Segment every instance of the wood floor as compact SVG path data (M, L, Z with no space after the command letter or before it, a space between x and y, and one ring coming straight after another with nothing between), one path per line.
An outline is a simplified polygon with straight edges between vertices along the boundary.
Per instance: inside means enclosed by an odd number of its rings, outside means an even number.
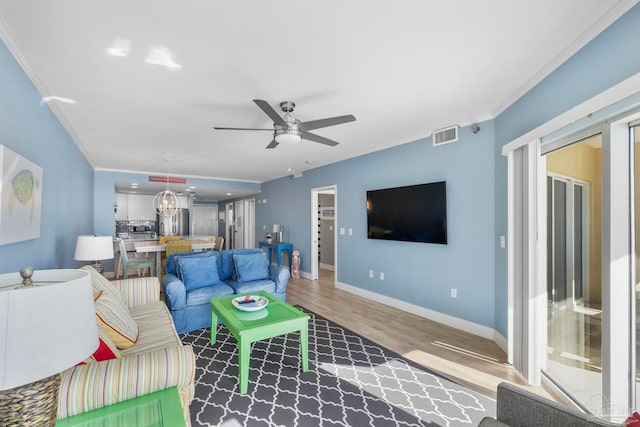
M300 305L422 365L438 372L448 378L495 399L497 384L503 381L515 383L543 395L548 395L540 388L528 387L523 379L507 362L507 356L493 341L393 308L335 288L334 271L320 270L320 280L314 281L303 279L290 279L287 286L287 303L294 305Z

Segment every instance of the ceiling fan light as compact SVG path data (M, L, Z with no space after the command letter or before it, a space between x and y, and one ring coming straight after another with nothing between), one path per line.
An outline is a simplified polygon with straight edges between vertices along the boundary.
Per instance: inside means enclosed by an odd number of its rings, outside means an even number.
M275 136L275 141L281 144L297 144L301 142L301 135L293 133L283 133Z

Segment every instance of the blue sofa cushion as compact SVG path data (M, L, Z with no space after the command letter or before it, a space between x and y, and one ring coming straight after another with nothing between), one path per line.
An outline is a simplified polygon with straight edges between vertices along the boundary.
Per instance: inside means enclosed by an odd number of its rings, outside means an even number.
M236 294L243 293L253 292L261 290L265 291L271 294L274 294L276 290L276 285L274 281L269 279L261 279L263 280L258 280L247 282L227 281L226 284L234 290Z
M186 256L177 258L178 272L188 292L194 289L210 286L214 286L220 284L215 257L210 256L204 257L196 257Z
M234 254L233 257L236 276L234 280L241 283L258 280L267 279L269 278L269 270L265 252L258 252L260 253L240 254Z
M236 280L235 275L235 269L233 257L234 254L244 254L259 253L264 251L258 248L244 248L242 249L236 249L219 251L218 254L220 258L219 267L219 274L222 281L232 280Z
M219 272L220 266L219 258L215 252L211 251L206 251L204 252L197 252L175 253L169 255L166 262L165 273L172 274L181 279L182 277L179 265L177 261L183 257L192 257L196 258L201 257L212 257L216 258L217 266Z
M233 289L222 283L219 285L195 289L187 293L186 298L186 306L191 307L203 304L209 304L210 298L235 294L234 293ZM210 311L207 311L207 318L210 323Z

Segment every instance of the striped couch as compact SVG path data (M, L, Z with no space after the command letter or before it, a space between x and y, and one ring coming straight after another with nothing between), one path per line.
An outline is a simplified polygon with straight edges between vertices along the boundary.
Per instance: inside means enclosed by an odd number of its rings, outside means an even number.
M157 277L145 277L112 281L108 281L90 266L83 266L91 274L94 291L98 292L109 286L114 287L121 295L138 327L138 339L132 347L120 351L121 357L72 367L61 374L61 383L58 404L58 419L64 418L175 386L178 388L186 424L190 425L189 407L194 395L195 357L192 346L183 346L177 333L167 307L160 299L160 285Z

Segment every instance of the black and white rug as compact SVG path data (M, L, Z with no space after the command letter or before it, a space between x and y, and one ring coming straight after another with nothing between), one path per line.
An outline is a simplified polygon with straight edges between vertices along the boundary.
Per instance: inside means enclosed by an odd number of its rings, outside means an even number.
M238 379L237 342L224 326L219 324L215 346L209 343L209 328L202 329L181 335L183 343L192 345L196 353L196 372L195 397L190 407L192 425L233 427L248 426L408 426L476 426L484 416L495 416L495 401L422 368L393 352L308 310L298 307L310 315L309 328L309 371L300 372L299 335L294 333L254 343L251 355L248 394L238 395Z

